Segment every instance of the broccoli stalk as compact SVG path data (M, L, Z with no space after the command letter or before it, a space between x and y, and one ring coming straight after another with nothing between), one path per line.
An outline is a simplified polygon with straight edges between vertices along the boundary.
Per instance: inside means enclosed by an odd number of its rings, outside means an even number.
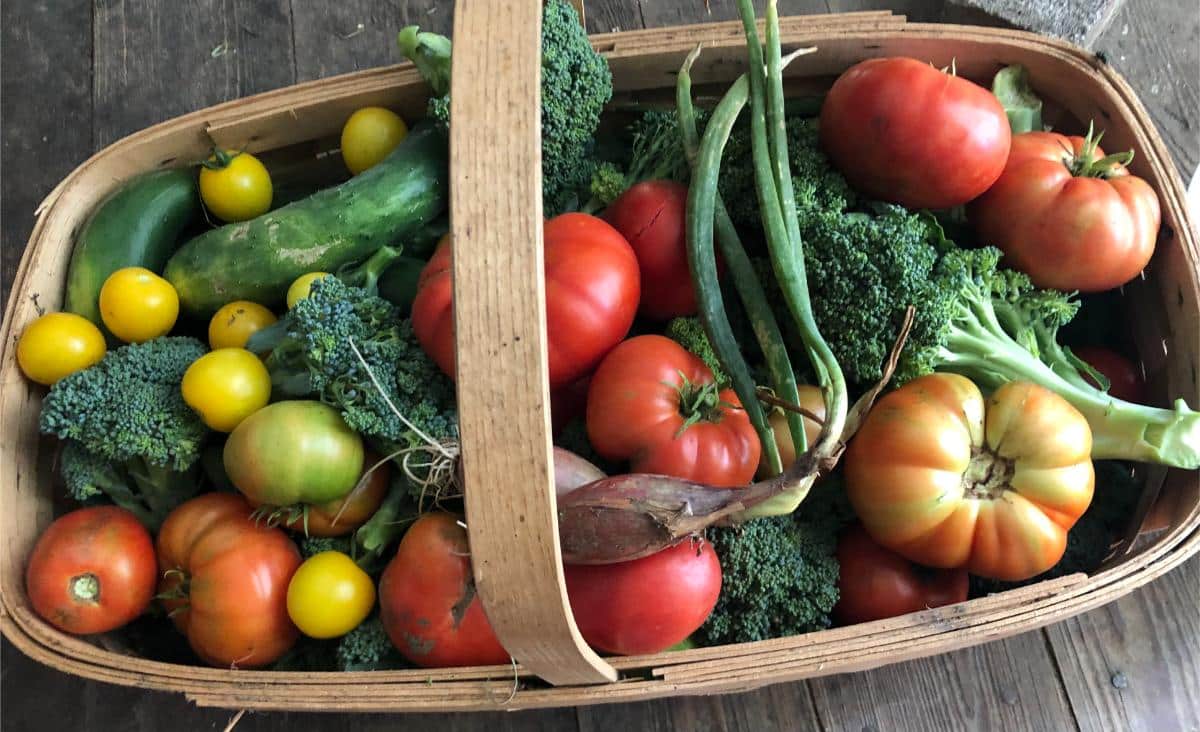
M54 384L43 401L39 429L65 441L60 468L71 496L86 503L103 496L134 513L143 524L155 531L172 509L198 492L199 485L196 467L209 429L183 400L180 387L185 369L206 352L202 343L190 337L163 337L141 344L127 345L109 352L98 364L75 373Z
M544 211L547 217L578 207L582 193L586 194L596 163L591 154L593 139L604 107L612 95L612 79L606 60L594 50L574 8L567 0L548 0L544 6L542 24L541 93L542 171ZM427 108L430 117L449 123L450 39L409 26L400 31L397 41L402 54L414 63L435 94Z

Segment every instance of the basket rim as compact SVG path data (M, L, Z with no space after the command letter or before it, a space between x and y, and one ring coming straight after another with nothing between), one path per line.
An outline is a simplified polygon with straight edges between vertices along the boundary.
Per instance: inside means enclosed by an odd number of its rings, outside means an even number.
M746 690L770 683L871 667L879 662L844 659L815 668L802 662L769 674L745 672L718 680L702 678L671 680L671 670L707 657L721 657L728 646L677 652L668 663L655 665L656 656L606 659L621 671L650 668L654 680L622 681L597 687L568 687L522 690L506 706L485 697L483 679L512 677L513 669L506 666L424 671L336 672L309 673L223 670L139 659L139 671L129 668L129 658L57 632L16 602L12 590L24 594L23 582L12 588L8 576L0 586L0 630L19 650L48 665L84 677L145 688L182 691L201 703L235 704L260 708L303 708L280 695L279 707L271 699L283 689L321 684L360 709L452 710L511 709L642 699L679 694ZM960 648L1043 626L1036 618L1051 610L1074 614L1102 605L1171 570L1200 550L1200 505L1180 525L1139 556L1140 562L1129 561L1096 574L1043 582L1003 594L1022 601L1004 607L1025 617L1006 624L1003 610L990 611L966 626L959 619L971 608L987 607L984 598L908 616L849 627L843 635L868 637L893 632L907 622L948 628L929 637L959 634ZM65 195L84 183L92 167L185 128L218 128L251 103L268 116L291 108L302 97L305 104L397 87L423 91L424 83L409 63L311 81L206 108L161 123L118 140L88 158L51 191L36 210L37 219L16 272L0 333L0 363L10 376L14 366L13 322L45 230ZM873 28L849 26L849 33L872 39L902 37L983 41L1061 54L1063 63L1072 63L1095 72L1122 103L1131 127L1149 143L1143 155L1159 166L1160 195L1175 202L1176 214L1184 228L1180 241L1196 264L1195 222L1183 201L1183 183L1139 100L1121 76L1087 52L1069 43L1024 32L968 26L906 23L897 15L889 30L872 14ZM795 649L785 638L738 645L759 663ZM593 43L619 54L624 33L593 36ZM0 466L7 494L17 479L8 466ZM822 645L815 636L838 632L833 630L799 637L809 646ZM398 696L401 690L419 685L423 698ZM723 31L734 22L704 25L704 33ZM886 657L886 662L932 653L935 649L909 656L902 651ZM688 27L661 29L691 38ZM639 40L652 37L651 31L629 31ZM907 639L902 644L909 651L922 648ZM228 691L232 683L245 692L240 696ZM472 684L459 694L458 681ZM372 703L372 693L386 695Z

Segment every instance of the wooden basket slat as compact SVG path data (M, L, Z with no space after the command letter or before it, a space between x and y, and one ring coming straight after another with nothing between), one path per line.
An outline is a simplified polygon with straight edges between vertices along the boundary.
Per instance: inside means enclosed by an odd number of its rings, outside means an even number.
M484 709L566 705L747 689L774 682L879 665L1015 633L1101 605L1179 564L1200 548L1200 484L1195 473L1170 470L1158 508L1165 528L1159 538L1087 580L1044 583L963 604L953 627L923 614L788 639L610 661L624 672L658 672L660 677L592 687L522 688L509 700L513 667L307 675L187 667L124 656L58 633L31 613L21 583L22 562L35 536L51 517L50 451L36 435L37 394L22 380L13 363L12 335L35 314L28 296L37 291L43 306L56 307L72 234L96 200L132 174L204 155L213 141L263 150L331 137L351 110L368 99L412 113L421 110L426 91L411 68L403 65L314 82L193 113L124 139L89 160L47 196L18 271L3 328L0 465L6 510L0 520L0 623L7 638L34 658L67 671L112 682L183 691L200 703L261 708L418 709ZM1145 280L1125 289L1146 327L1138 329L1143 362L1152 378L1196 405L1200 328L1196 233L1184 206L1183 188L1164 147L1136 96L1114 71L1071 45L1005 30L913 25L883 15L786 19L783 41L791 46L819 42L822 51L790 69L789 85L807 83L798 76L829 77L865 56L910 53L940 64L955 56L961 74L983 78L1004 63L1021 61L1031 68L1039 90L1078 119L1105 118L1108 148L1136 147L1134 169L1160 191L1166 232ZM618 90L634 96L671 84L680 59L701 38L707 43L696 71L698 81L727 82L741 64L740 23L597 36L592 42L608 54ZM328 688L316 702L306 700L318 684ZM529 669L518 667L515 673L528 684ZM1170 342L1170 356L1160 353L1163 338Z

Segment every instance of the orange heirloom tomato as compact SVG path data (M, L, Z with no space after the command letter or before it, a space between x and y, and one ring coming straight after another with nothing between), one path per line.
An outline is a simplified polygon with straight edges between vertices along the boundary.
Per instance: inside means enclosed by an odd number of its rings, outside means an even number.
M1048 570L1060 560L1065 550L1067 533L1091 502L1094 484L1090 430L1084 417L1063 398L1035 384L1016 382L1002 386L986 401L972 381L954 374L932 374L912 381L879 400L850 444L845 459L847 493L857 514L874 541L914 562L938 568L964 567L974 575L1008 581L1022 580Z
M969 215L982 240L1005 251L1005 264L1028 274L1038 287L1095 292L1116 288L1136 277L1149 261L1154 251L1161 218L1160 205L1155 192L1143 179L1130 175L1124 166L1105 157L1101 149L1085 139L1038 131L1014 136L1004 172L988 191L969 206Z
M296 547L282 530L267 527L250 519L252 509L243 497L230 493L209 493L187 501L174 510L163 523L157 541L160 575L159 594L170 598L162 602L199 657L213 666L260 667L280 658L294 644L299 632L288 615L287 592L292 576L302 562Z

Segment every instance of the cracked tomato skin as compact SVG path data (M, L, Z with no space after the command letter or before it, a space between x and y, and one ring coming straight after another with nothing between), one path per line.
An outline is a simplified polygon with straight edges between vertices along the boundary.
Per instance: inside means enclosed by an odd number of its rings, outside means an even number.
M964 567L972 574L1005 581L1020 581L1050 569L1064 554L1067 532L1090 505L1094 484L1090 430L1084 417L1061 397L1037 385L1015 381L1000 387L986 402L976 385L962 376L938 373L916 379L878 400L844 455L848 498L867 531L877 543L917 563L938 568Z
M995 184L969 207L969 215L982 241L1004 250L1006 265L1027 273L1038 287L1069 291L1098 292L1118 287L1138 276L1153 255L1161 219L1160 203L1152 187L1117 164L1098 177L1073 174L1071 166L1084 147L1084 138L1038 131L1015 136L1005 168ZM1105 157L1098 145L1093 153L1096 159Z
M470 563L467 535L455 516L446 512L425 513L413 523L401 541L396 554L384 571L378 586L382 623L392 643L406 659L422 667L507 664L510 658L495 636L476 591Z
M674 317L695 315L697 311L696 293L690 271L686 242L686 212L688 188L679 182L668 180L652 180L636 184L625 191L605 210L604 217L629 243L637 257L642 285L639 312L642 316L657 320L666 320Z
M301 561L297 548L281 529L267 527L251 518L252 509L242 496L230 493L207 493L181 504L164 521L157 540L160 575L159 596L183 593L181 597L162 601L164 606L197 655L212 666L248 668L266 666L281 657L293 644L299 635L287 612L287 588Z
M567 213L544 222L544 256L549 384L554 390L586 375L628 333L637 311L640 293L638 260L629 244L617 230L599 218L580 213ZM452 379L455 375L455 354L451 240L444 236L420 276L412 308L413 332L425 352Z

